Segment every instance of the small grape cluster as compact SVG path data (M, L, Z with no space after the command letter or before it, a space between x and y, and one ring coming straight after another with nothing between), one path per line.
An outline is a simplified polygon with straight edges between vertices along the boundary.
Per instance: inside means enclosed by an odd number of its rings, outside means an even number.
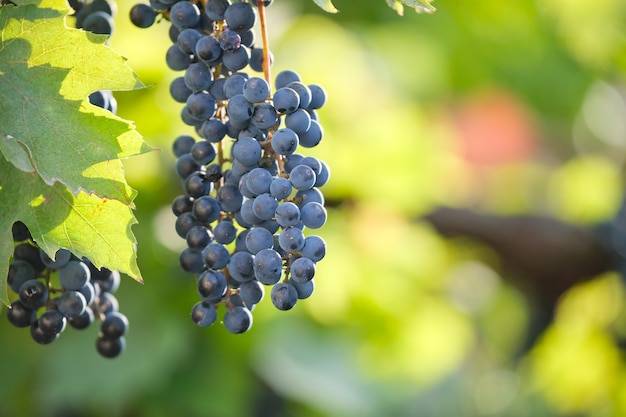
M316 111L327 101L324 89L317 84L305 84L295 71L281 71L275 78L275 93L271 94L267 68L272 60L269 50L256 47L253 29L257 14L252 6L267 7L271 1L262 4L216 0L199 3L188 1L151 0L150 5L141 3L134 6L130 12L131 21L140 28L153 25L158 14L171 21L170 37L173 44L166 53L166 63L173 70L186 72L171 83L170 92L174 100L185 104L181 113L182 120L194 129L201 141L190 135L181 135L173 142L173 153L177 158L176 169L185 192L173 201L172 210L177 217L175 228L179 236L186 240L187 246L180 254L180 264L185 271L198 274L197 290L201 300L194 305L191 312L192 320L200 327L211 326L217 319L217 306L226 305L223 322L227 330L235 334L247 331L252 325L251 310L264 298L265 286L272 286L270 300L279 310L288 310L313 293L316 265L326 254L326 243L317 235L305 236L304 230L321 228L328 218L320 188L329 180L329 166L317 158L296 152L301 148L313 148L323 140L323 130ZM253 70L265 72L266 78L251 76L241 70L248 66Z
M114 22L113 18L116 13L116 3L105 0L70 0L69 4L75 11L74 15L76 19L76 27L84 29L90 32L109 36L113 33L114 27Z
M112 358L117 356L125 349L125 336L129 325L127 317L119 311L119 302L113 294L118 288L120 283L120 275L118 271L111 271L105 268L97 269L87 258L79 259L66 249L58 249L53 260L35 244L27 227L21 221L13 224L14 251L7 278L7 285L18 296L11 304L7 311L7 318L12 325L21 328L29 327L31 336L37 343L46 344L54 342L67 327L67 323L76 329L86 329L96 320L100 320L100 330L96 343L96 349L103 357Z

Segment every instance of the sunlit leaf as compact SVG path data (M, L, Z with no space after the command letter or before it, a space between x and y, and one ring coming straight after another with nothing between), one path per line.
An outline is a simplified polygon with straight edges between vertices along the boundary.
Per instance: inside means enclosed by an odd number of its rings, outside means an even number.
M121 56L104 44L105 37L66 27L64 19L68 9L64 0L44 0L38 3L17 6L7 5L0 9L0 89L2 96L0 103L0 151L13 165L24 171L36 171L49 186L59 181L75 194L82 190L130 204L135 192L126 184L120 164L103 162L136 155L150 150L130 123L90 104L86 99L90 93L99 90L128 90L143 87Z
M337 13L338 11L333 4L331 0L313 0L317 5L325 11L331 13Z

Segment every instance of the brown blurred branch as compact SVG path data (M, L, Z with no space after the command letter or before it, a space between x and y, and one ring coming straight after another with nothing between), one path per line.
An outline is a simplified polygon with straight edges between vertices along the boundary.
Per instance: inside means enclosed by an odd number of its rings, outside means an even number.
M550 321L557 301L562 294L576 283L587 280L612 268L614 258L609 248L602 243L596 230L567 223L549 217L527 216L504 217L488 214L481 214L468 210L441 206L422 218L429 223L442 235L452 237L467 237L489 246L501 259L504 279L509 281L523 292L531 305L541 316L542 323L536 323L540 328L531 331L535 335L530 335L530 344Z

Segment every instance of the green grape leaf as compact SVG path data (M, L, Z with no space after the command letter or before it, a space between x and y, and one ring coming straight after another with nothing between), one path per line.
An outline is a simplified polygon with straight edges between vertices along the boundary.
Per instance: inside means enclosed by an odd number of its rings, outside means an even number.
M315 4L321 8L325 11L331 13L337 13L338 11L335 7L332 2L332 0L313 0Z
M416 12L421 13L432 13L436 11L436 8L432 4L432 0L386 0L387 4L401 16L403 15L404 11L404 5L413 8Z
M87 99L89 94L98 90L128 90L144 87L123 58L104 43L106 37L66 27L65 16L69 10L65 0L41 0L34 4L6 5L0 8L0 90L2 97L0 101L0 153L19 169L28 172L35 171L49 186L59 181L76 195L82 190L104 197L115 199L130 205L135 194L125 181L121 164L106 162L139 154L151 150L129 122L90 104Z
M45 183L39 175L22 171L0 156L0 277L6 277L12 252L12 224L16 221L22 221L30 230L34 240L48 255L52 255L61 247L67 248L78 257L86 256L98 267L105 266L110 269L116 269L142 283L142 278L136 262L136 240L130 228L136 221L131 208L118 200L103 198L83 192L74 194L58 182L51 186ZM6 279L0 279L0 301L8 305L7 285Z

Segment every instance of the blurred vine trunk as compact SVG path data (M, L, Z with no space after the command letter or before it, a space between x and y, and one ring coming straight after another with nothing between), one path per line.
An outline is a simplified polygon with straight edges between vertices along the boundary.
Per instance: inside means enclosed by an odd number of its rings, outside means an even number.
M519 289L527 299L531 314L527 338L520 350L525 351L530 348L552 320L556 304L560 296L576 283L587 280L614 268L614 255L609 244L605 244L599 227L584 227L557 220L553 218L527 215L506 217L480 213L461 208L439 207L422 218L435 228L441 235L449 237L466 237L490 247L500 258L503 278Z

